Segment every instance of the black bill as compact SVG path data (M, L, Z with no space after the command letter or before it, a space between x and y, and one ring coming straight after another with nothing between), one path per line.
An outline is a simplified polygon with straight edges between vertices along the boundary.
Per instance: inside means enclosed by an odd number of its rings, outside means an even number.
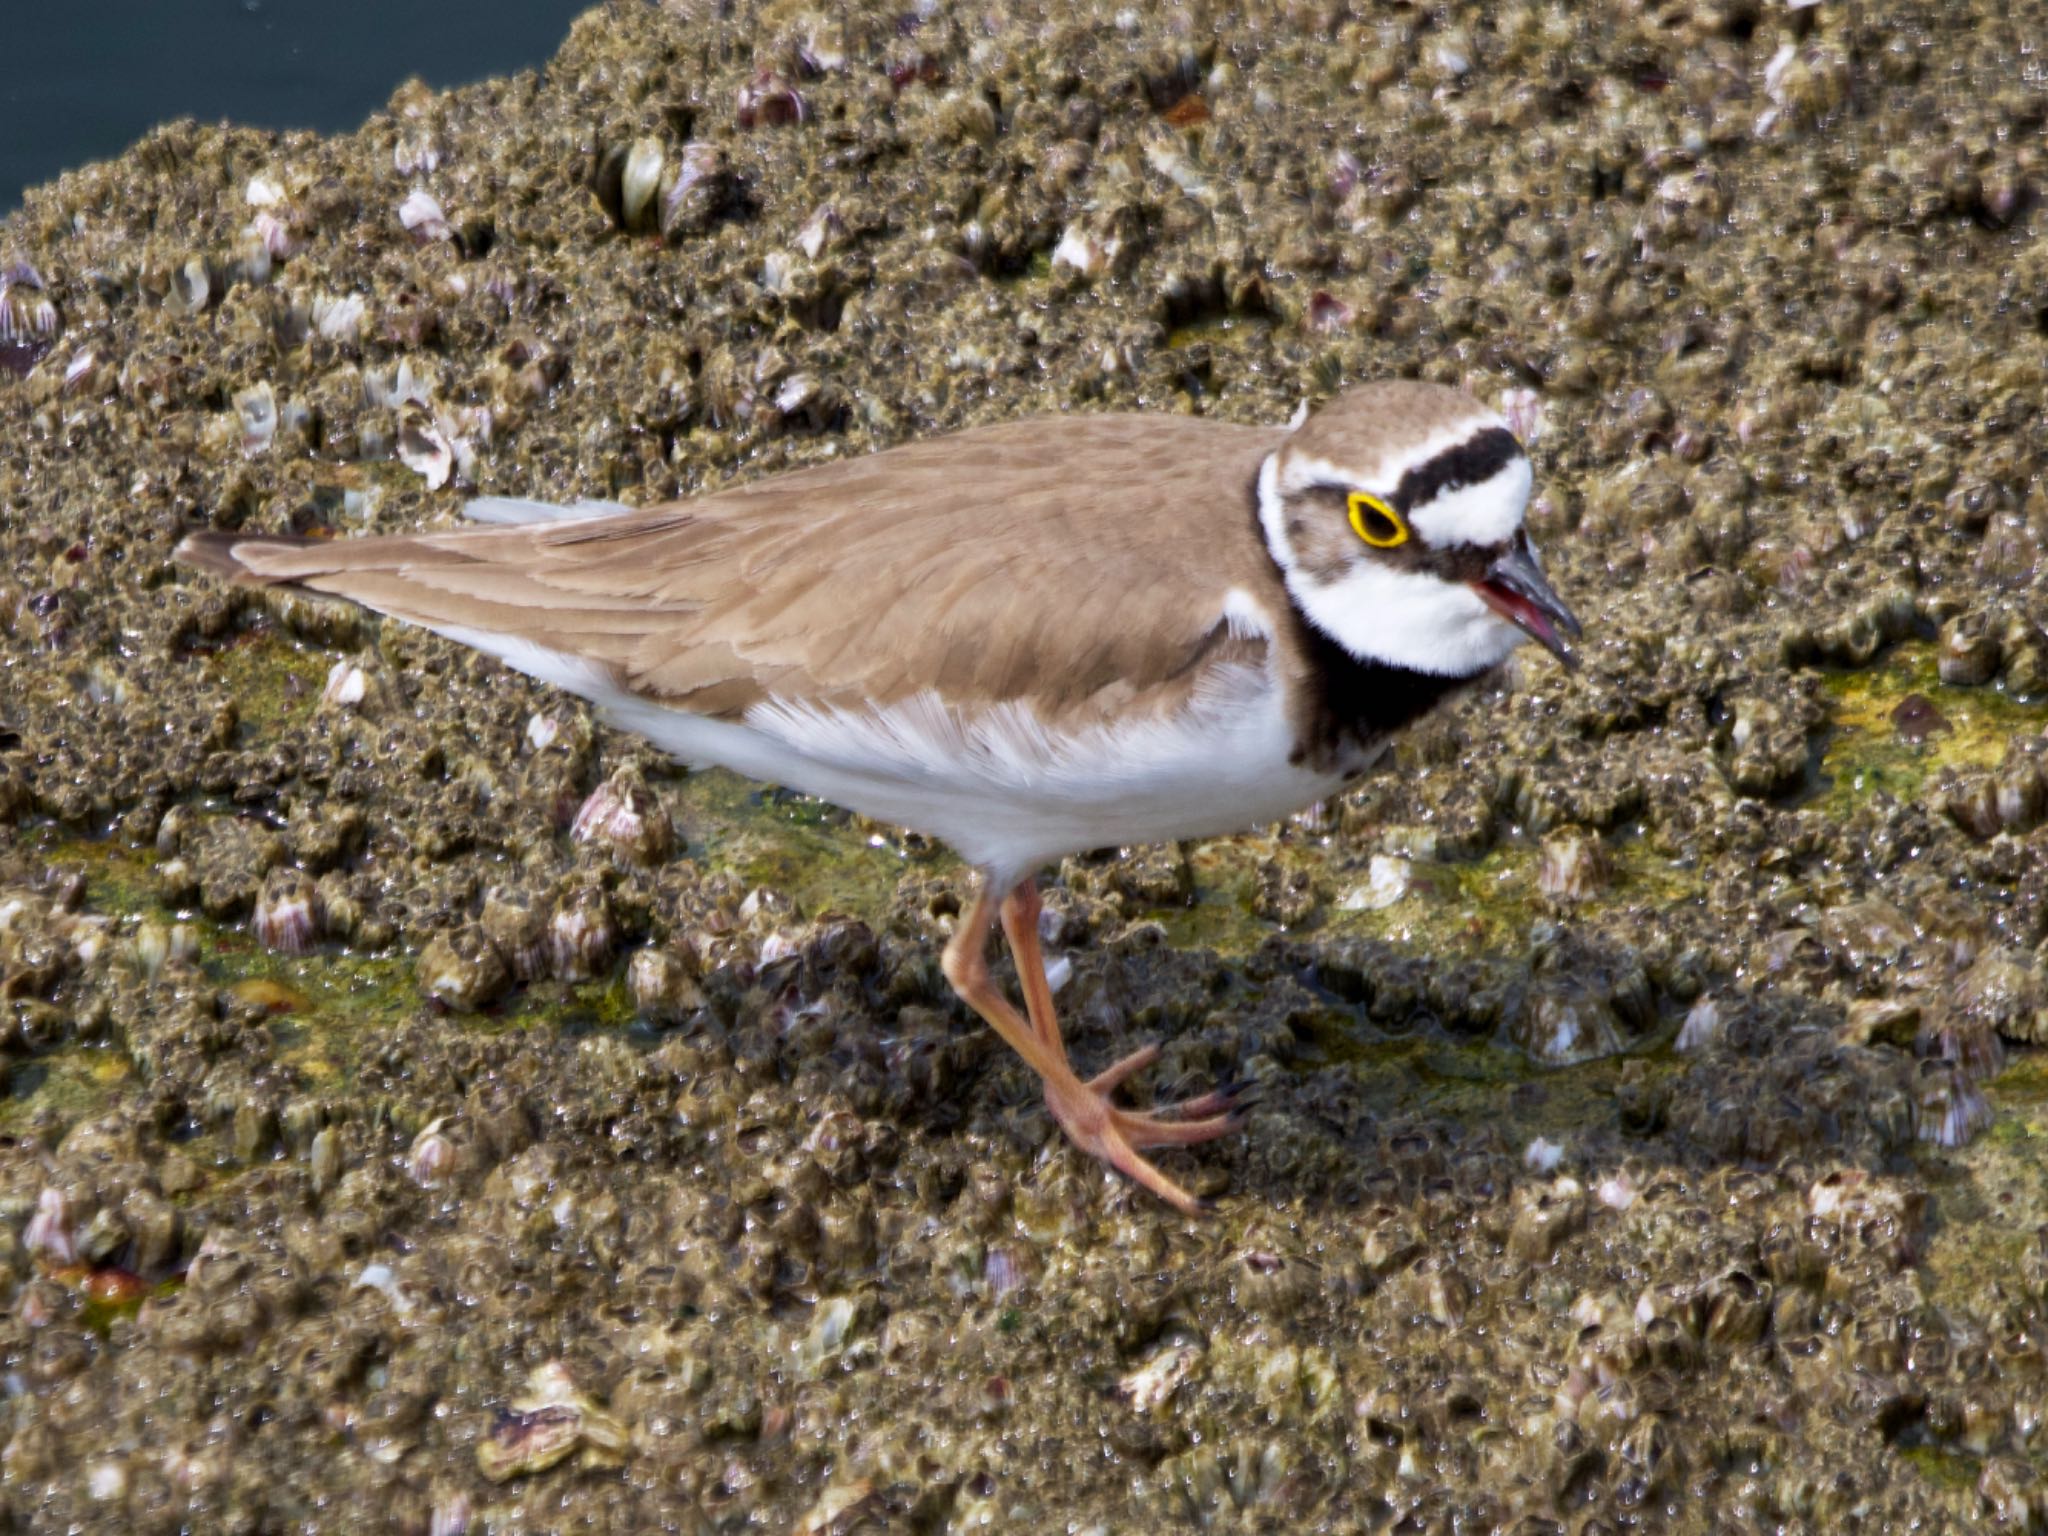
M1482 580L1472 583L1474 589L1491 608L1543 645L1568 667L1576 666L1576 658L1565 636L1577 637L1583 632L1580 623L1549 584L1525 538L1521 539L1495 562Z

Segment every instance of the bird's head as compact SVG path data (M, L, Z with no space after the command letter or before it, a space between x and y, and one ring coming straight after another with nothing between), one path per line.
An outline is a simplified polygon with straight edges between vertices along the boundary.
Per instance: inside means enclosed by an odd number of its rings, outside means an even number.
M1359 659L1440 676L1477 676L1503 660L1525 637L1537 640L1567 665L1575 663L1567 638L1580 634L1580 624L1549 584L1523 523L1533 480L1528 456L1501 417L1458 389L1406 380L1371 384L1345 392L1306 417L1262 464L1258 484L1259 513L1267 544L1293 598L1309 621Z

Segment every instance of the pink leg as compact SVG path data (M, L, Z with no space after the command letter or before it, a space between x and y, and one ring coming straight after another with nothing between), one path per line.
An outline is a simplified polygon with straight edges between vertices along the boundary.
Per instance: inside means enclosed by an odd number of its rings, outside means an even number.
M1199 1213L1205 1205L1139 1154L1147 1148L1195 1145L1241 1129L1229 1092L1212 1093L1185 1105L1155 1113L1121 1110L1110 1102L1110 1093L1124 1080L1158 1058L1158 1047L1148 1046L1119 1061L1092 1080L1083 1081L1073 1072L1061 1037L1038 937L1039 904L1034 882L1027 880L1003 895L999 913L1015 957L1030 1019L1020 1017L989 976L984 953L988 931L997 913L991 883L985 879L943 955L943 969L955 989L1043 1079L1048 1108L1076 1146L1102 1160L1184 1212Z

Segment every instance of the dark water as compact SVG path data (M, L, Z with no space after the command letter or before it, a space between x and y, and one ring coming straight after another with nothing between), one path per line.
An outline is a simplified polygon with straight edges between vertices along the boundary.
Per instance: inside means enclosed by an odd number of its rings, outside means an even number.
M83 163L117 154L157 123L180 116L332 131L356 126L412 74L443 86L540 65L552 55L572 20L590 0L144 0L0 0L0 214L18 205L22 189Z

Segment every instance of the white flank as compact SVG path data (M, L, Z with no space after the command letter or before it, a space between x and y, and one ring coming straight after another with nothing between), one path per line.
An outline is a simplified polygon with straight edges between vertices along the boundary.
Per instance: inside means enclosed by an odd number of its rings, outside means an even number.
M975 864L1015 879L1064 854L1100 847L1216 835L1278 820L1337 788L1341 773L1319 773L1289 761L1294 737L1271 667L1223 666L1178 714L1064 730L1050 727L1020 701L969 712L953 708L928 691L881 710L849 710L774 699L750 710L743 722L713 720L624 691L593 664L521 638L443 625L437 632L596 704L610 723L639 734L687 764L718 764L744 776L797 789L873 817L942 839Z

